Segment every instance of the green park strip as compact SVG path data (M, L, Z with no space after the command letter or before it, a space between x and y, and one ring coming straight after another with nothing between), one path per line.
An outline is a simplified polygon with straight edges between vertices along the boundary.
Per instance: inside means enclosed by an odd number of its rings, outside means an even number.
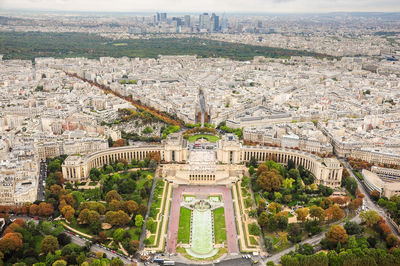
M214 143L220 139L219 137L212 135L201 134L197 135L194 135L189 137L188 140L189 142L193 142L201 138L207 139L209 141L213 143Z
M0 32L0 53L4 55L4 59L20 59L31 60L37 57L45 56L58 58L73 57L77 57L98 58L103 56L118 57L126 57L157 58L160 54L167 55L196 55L201 58L219 57L242 61L251 60L256 56L262 56L274 58L288 58L292 56L311 56L319 58L323 57L333 59L334 57L323 54L304 51L251 45L210 40L199 38L157 38L124 40L124 43L119 40L113 41L95 34L77 33L14 32L13 32Z
M226 242L227 238L226 231L225 217L224 212L224 208L219 208L215 210L214 211L213 216L214 214L214 232L215 242L216 244L220 244L224 242Z
M178 243L182 243L187 244L190 242L190 226L191 214L191 210L187 209L188 208L181 207L180 210L179 228L178 233Z

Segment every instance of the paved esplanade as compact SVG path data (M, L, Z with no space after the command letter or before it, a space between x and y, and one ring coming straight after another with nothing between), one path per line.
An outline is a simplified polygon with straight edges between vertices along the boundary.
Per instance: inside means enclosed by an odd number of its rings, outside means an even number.
M238 253L239 249L237 239L237 234L235 224L233 206L231 192L229 188L222 186L180 186L174 190L173 194L171 212L170 217L168 234L167 245L166 249L168 253L174 253L176 252L178 232L179 226L179 220L181 203L183 200L183 194L202 195L218 194L222 194L224 204L225 218L226 227L227 235L227 239L228 253Z

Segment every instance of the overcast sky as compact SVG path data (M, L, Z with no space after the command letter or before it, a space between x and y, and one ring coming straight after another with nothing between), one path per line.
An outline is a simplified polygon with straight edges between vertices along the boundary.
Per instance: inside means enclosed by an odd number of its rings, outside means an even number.
M171 12L227 12L244 13L248 12L267 13L273 13L322 12L350 11L365 12L400 12L400 0L0 0L0 9L19 9L52 10L79 11L97 11L148 12L160 11Z

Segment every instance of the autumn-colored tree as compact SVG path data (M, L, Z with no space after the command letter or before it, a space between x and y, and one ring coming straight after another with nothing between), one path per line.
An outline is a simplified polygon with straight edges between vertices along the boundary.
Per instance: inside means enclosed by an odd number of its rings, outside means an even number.
M15 247L17 249L23 246L23 242L22 240L23 238L21 234L19 233L8 233L4 235L2 239L11 239L13 242L13 244Z
M80 222L80 223L85 224L91 224L100 219L100 216L98 212L93 210L85 209L84 208L79 214L78 218Z
M55 173L56 179L57 184L62 185L63 185L65 181L63 177L63 175L61 171L58 171Z
M51 235L47 235L43 240L41 244L41 251L46 254L55 252L55 251L59 249L59 244L57 238Z
M332 199L328 197L329 198L324 198L321 203L321 207L326 210L327 209L333 204Z
M13 222L19 225L21 227L23 227L25 223L25 222L22 218L18 218Z
M0 252L2 252L4 254L11 252L15 250L16 250L16 246L14 245L14 241L11 239L6 239L2 238L1 240L0 238Z
M73 217L75 213L75 209L70 206L71 205L66 205L61 211L62 215L64 216L66 220L70 221L72 217Z
M119 139L115 141L113 145L113 147L119 147L126 146L126 140L124 139Z
M53 205L49 203L42 202L39 204L39 208L38 213L40 216L49 216L53 214L54 210L54 209Z
M131 200L127 201L126 200L123 204L123 209L126 213L131 214L132 214L136 213L139 207L139 206L135 201Z
M266 204L265 200L261 199L258 204L258 211L261 212L265 211L266 205Z
M127 224L130 220L129 216L123 211L121 210L116 212L114 211L108 211L105 216L105 218L106 222L111 224L112 225L116 225L123 226Z
M109 203L113 200L121 201L122 199L122 198L119 193L115 190L110 190L112 191L109 191L106 195L105 199L107 203Z
M101 243L105 243L107 240L107 235L105 231L100 231L98 235L98 241Z
M136 240L131 240L129 243L129 250L130 254L132 254L136 253L139 248L140 244L140 242Z
M328 241L336 244L340 242L342 244L346 243L348 239L348 236L345 229L342 226L338 225L332 225L326 234L326 238Z
M103 215L105 213L106 209L106 208L102 203L98 202L82 202L79 207L79 212L85 209L94 210L98 212L99 214Z
M359 208L362 204L363 199L361 198L355 198L357 199L353 199L349 204L348 207L351 212L353 212Z
M385 236L386 236L392 232L390 228L386 223L384 220L383 222L379 222L379 230L380 230L382 235Z
M60 196L60 201L63 200L64 200L66 204L72 206L70 207L74 207L76 203L76 201L74 197L70 194L68 194Z
M380 221L380 217L378 213L377 212L373 210L368 210L370 211L365 211L361 212L360 217L362 221L363 222L364 222L370 227L371 227L376 224Z
M34 215L34 216L38 215L39 207L39 206L35 204L31 204L33 205L30 205L29 209L29 213L30 215Z
M311 206L309 211L310 213L310 217L317 219L321 222L325 219L325 213L324 209L315 205L314 205L312 206Z
M376 201L379 199L380 195L380 193L376 190L372 190L374 191L371 191L370 195L372 199L374 199Z
M386 243L388 246L390 248L399 246L400 242L399 238L392 234L388 234L390 235L387 235L386 240L385 238L386 242Z
M157 162L158 164L161 160L161 157L160 152L149 152L146 157L149 161L153 160Z
M268 206L268 210L273 213L276 213L282 210L282 205L278 203L274 202L270 203Z
M121 209L122 207L122 203L120 201L113 199L109 204L109 209L112 211L117 211Z
M329 219L327 220L332 220L337 221L343 218L344 217L344 213L342 209L336 204L334 204L326 210L325 211L325 216Z
M260 187L267 191L276 191L280 189L282 185L282 177L276 169L273 169L267 172L262 172L258 177L257 182Z
M12 233L17 232L18 229L22 227L17 223L13 223L15 222L12 223L5 229L4 234Z
M56 184L55 184L51 186L50 189L50 193L53 195L60 196L60 195L63 190L63 189L60 185Z
M299 208L301 209L297 209L296 212L297 216L297 220L299 220L303 222L304 223L307 217L309 212L308 208Z
M258 177L261 173L265 173L269 171L268 166L265 164L260 164L257 169L257 175Z

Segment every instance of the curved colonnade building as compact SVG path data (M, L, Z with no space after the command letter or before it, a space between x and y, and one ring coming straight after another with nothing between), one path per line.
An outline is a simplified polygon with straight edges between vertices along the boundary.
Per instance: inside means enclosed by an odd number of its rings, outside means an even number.
M69 156L62 165L62 169L65 180L71 182L88 180L90 169L99 168L105 164L123 159L129 162L134 159L143 160L149 153L154 152L160 153L161 160L167 163L162 165L162 176L171 182L178 184L200 184L208 185L217 184L226 185L236 182L242 177L246 170L244 162L250 161L253 156L260 162L272 160L286 165L290 159L297 165L301 165L315 176L315 183L333 187L340 187L343 168L338 160L334 158L321 158L315 155L302 151L275 147L245 146L232 134L225 135L216 144L200 141L195 144L187 142L179 133L171 135L159 145L135 146L127 146L98 151L85 156Z

